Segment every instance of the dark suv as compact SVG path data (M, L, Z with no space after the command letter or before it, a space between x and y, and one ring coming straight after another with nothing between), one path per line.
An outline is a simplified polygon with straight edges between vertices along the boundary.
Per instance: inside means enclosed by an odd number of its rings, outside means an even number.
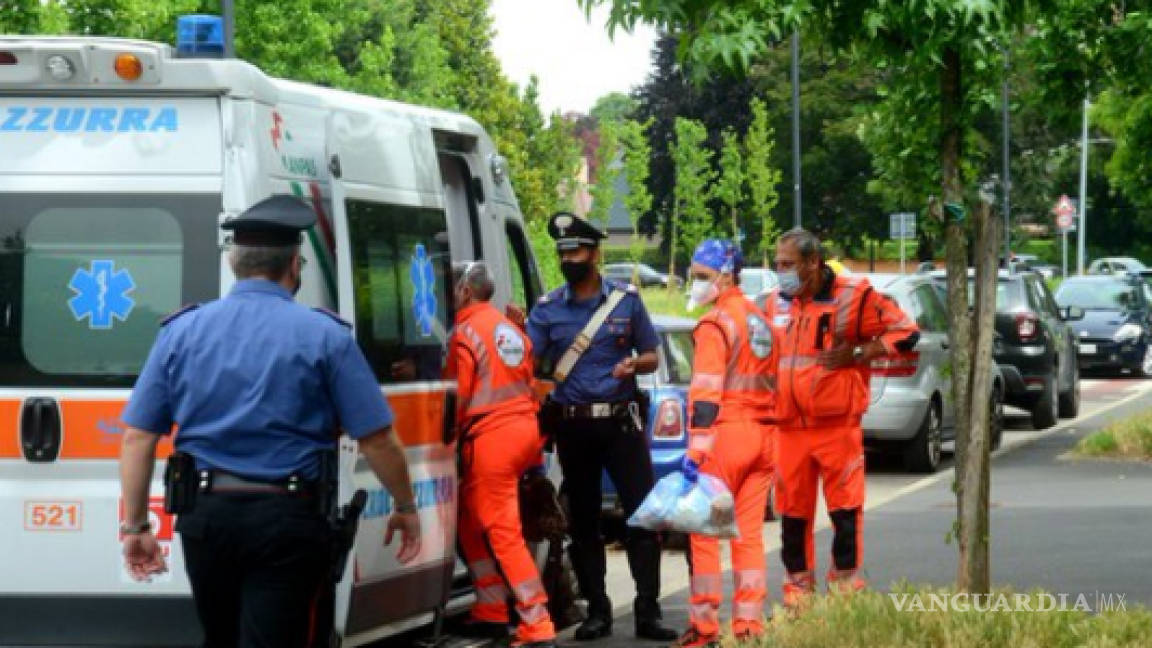
M1033 428L1044 429L1055 425L1060 417L1070 418L1079 415L1080 391L1076 336L1067 322L1069 313L1060 309L1040 274L1031 271L1019 272L1000 271L997 280L995 325L996 333L993 350L994 359L1000 366L1006 386L1005 403L1031 411ZM935 272L932 277L942 286L946 284L945 272ZM974 273L970 270L969 279L970 304L973 300ZM1082 317L1082 311L1071 313Z

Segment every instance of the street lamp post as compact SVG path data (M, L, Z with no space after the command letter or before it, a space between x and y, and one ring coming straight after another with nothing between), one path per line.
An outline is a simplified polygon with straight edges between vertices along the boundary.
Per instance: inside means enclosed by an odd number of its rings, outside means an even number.
M1081 154L1081 160L1079 184L1079 217L1077 225L1078 240L1077 245L1077 270L1080 275L1084 275L1087 210L1087 173L1089 140L1088 139L1088 124L1090 104L1090 99L1086 94L1083 104Z
M1003 130L1003 190L1004 241L1005 266L1007 269L1011 254L1011 205L1010 194L1011 190L1010 157L1009 147L1010 139L1009 73L1009 51L1004 49L1004 74L1002 96Z
M221 6L224 25L224 54L225 58L235 58L234 35L234 4L233 0L222 0Z

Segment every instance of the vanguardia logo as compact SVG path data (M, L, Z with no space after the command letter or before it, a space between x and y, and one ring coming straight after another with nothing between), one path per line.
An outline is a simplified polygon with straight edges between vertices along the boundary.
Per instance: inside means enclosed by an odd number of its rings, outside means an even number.
M927 594L917 593L888 593L889 598L898 612L1054 612L1077 611L1094 613L1127 611L1126 594L1101 592L1085 593L1003 593L981 594L936 592Z
M90 269L78 268L73 275L68 286L76 295L67 302L76 321L87 319L89 328L97 330L107 330L112 328L115 319L126 321L136 303L128 294L136 289L136 285L128 269L115 269L113 260L92 260Z

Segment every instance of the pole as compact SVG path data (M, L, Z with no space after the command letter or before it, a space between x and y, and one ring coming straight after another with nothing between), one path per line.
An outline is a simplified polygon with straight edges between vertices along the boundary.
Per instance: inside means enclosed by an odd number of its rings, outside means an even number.
M1087 176L1088 154L1088 116L1090 105L1089 98L1086 94L1083 104L1080 180L1079 191L1080 195L1079 202L1078 242L1077 259L1077 271L1079 275L1084 275L1085 259L1085 249L1087 222Z
M905 249L905 239L903 230L904 228L903 223L901 223L901 234L900 247L901 269L901 274L906 274Z
M224 49L224 58L235 58L234 35L234 17L233 0L222 0L222 10L224 25L224 34L225 38Z
M1062 273L1061 278L1066 278L1068 271L1068 251L1067 247L1068 243L1068 234L1067 229L1062 229Z
M801 204L800 116L799 60L800 35L798 31L794 31L791 40L791 73L792 95L792 140L793 168L794 228L800 228L802 223Z
M1009 147L1010 139L1009 74L1009 53L1007 48L1004 53L1004 75L1002 95L1003 130L1003 192L1004 240L1005 268L1011 256L1011 202L1010 198L1011 184Z

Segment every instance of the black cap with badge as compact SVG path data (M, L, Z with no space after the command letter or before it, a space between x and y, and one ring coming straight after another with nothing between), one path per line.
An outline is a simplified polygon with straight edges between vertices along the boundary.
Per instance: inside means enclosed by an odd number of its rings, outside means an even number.
M240 215L221 224L222 229L232 231L233 242L238 245L259 246L288 246L300 244L302 231L312 227L316 221L316 214L308 204L297 196L277 195L265 199L252 206Z
M556 242L557 250L562 252L576 249L582 246L587 247L597 247L600 240L606 238L605 234L589 222L586 218L564 211L553 214L548 225L548 231L550 235Z

